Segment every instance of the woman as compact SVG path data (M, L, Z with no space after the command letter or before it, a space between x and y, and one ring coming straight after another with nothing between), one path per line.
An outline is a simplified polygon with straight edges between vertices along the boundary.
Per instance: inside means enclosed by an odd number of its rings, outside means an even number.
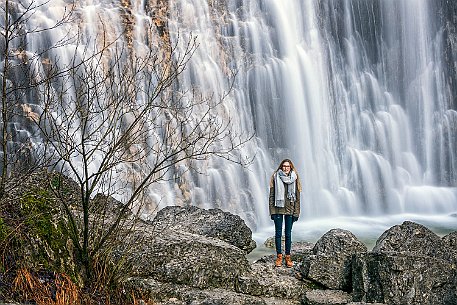
M285 224L285 258L286 266L289 268L293 267L293 263L290 256L291 246L291 233L293 221L294 222L298 220L300 212L300 200L301 184L297 173L293 164L290 159L286 159L281 162L279 167L273 174L270 181L269 204L269 210L271 218L275 224L275 242L277 257L275 264L276 267L281 267L283 258L282 255L281 245L282 229L283 219Z

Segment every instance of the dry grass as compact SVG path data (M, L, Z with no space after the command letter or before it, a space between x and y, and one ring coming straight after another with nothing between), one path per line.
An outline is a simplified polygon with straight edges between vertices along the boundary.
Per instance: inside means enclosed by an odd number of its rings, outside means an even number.
M26 301L34 301L38 305L81 305L80 290L66 274L55 274L55 278L54 281L46 282L41 281L38 277L25 268L22 268L17 271L15 279L13 281L13 291Z
M21 268L16 273L12 286L12 290L21 301L30 301L34 302L38 305L114 305L122 304L131 305L154 305L155 303L148 298L142 297L131 291L128 296L118 290L118 294L113 291L108 292L105 288L96 292L84 291L74 284L72 280L65 274L55 274L53 280L45 281L41 280L26 268Z

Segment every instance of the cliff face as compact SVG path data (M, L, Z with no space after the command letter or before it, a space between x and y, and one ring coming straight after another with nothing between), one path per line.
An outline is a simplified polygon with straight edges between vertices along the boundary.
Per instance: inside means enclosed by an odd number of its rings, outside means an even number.
M439 4L437 12L440 17L441 24L443 24L442 32L444 44L443 46L444 50L444 63L447 68L447 80L451 83L452 93L450 96L455 97L449 102L453 105L453 109L457 109L457 88L457 80L454 76L457 72L457 3L454 1L446 0L436 1Z

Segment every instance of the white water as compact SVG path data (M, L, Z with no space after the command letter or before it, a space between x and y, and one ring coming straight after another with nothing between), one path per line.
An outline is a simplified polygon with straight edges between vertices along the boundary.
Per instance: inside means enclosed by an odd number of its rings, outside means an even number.
M300 238L307 238L317 228L319 232L332 226L344 226L364 218L365 230L376 222L385 227L412 214L425 216L449 214L457 211L457 112L452 107L453 96L448 79L444 66L442 25L428 0L381 0L375 1L353 0L324 1L280 0L223 1L189 0L170 0L168 25L172 40L182 49L193 34L200 44L180 82L182 88L195 87L219 97L229 90L230 69L237 72L233 89L224 102L224 110L218 115L225 120L231 118L236 129L255 133L255 139L242 149L241 155L256 156L250 167L245 169L220 159L212 159L199 165L206 175L197 175L186 172L180 178L191 195L187 199L174 182L165 182L151 188L151 212L156 205L192 204L207 208L216 207L241 215L257 232L268 232L272 229L267 207L269 177L282 159L291 158L297 167L303 184L301 218L293 232ZM120 5L105 1L79 1L78 8L85 37L95 37L101 22L108 26L108 35L114 37L123 32ZM148 45L144 28L153 21L145 3L137 0L130 7L134 22L133 45L138 52L156 45L157 33L153 33ZM57 18L64 2L53 0L31 19L31 26ZM30 37L31 54L44 37ZM47 38L57 40L66 30L61 28ZM65 63L69 50L55 50ZM457 220L450 218L451 227L457 228Z
M457 210L457 198L455 174L456 162L454 155L456 144L450 133L443 128L446 122L455 122L457 114L449 104L448 85L444 80L440 35L428 1L378 1L370 3L362 1L266 1L228 1L227 8L218 2L213 2L216 9L208 6L206 1L172 1L172 30L196 33L204 46L192 62L192 69L199 71L199 80L191 83L207 87L207 80L217 79L225 64L238 71L234 107L238 107L239 118L244 129L254 125L263 159L251 168L259 182L253 188L251 179L245 186L254 196L253 208L258 225L269 225L266 206L268 178L282 158L290 157L297 165L304 187L302 195L302 218L308 223L314 219L331 218L339 216L374 217L415 213L424 215L450 213ZM219 187L219 199L234 191L222 182ZM225 87L223 82L213 83L209 86L215 90ZM204 62L216 63L211 72L205 67ZM241 175L238 170L229 174L231 178ZM217 13L218 9L225 12L223 18ZM192 24L180 23L181 17ZM448 164L439 161L447 159Z

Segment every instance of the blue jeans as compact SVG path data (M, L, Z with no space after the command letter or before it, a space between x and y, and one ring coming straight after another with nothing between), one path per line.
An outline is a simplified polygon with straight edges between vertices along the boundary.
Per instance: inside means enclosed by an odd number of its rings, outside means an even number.
M277 255L282 253L281 245L282 229L283 217L285 220L285 253L286 255L290 255L291 249L291 235L293 220L293 216L291 215L274 214L272 215L275 225L275 243Z

